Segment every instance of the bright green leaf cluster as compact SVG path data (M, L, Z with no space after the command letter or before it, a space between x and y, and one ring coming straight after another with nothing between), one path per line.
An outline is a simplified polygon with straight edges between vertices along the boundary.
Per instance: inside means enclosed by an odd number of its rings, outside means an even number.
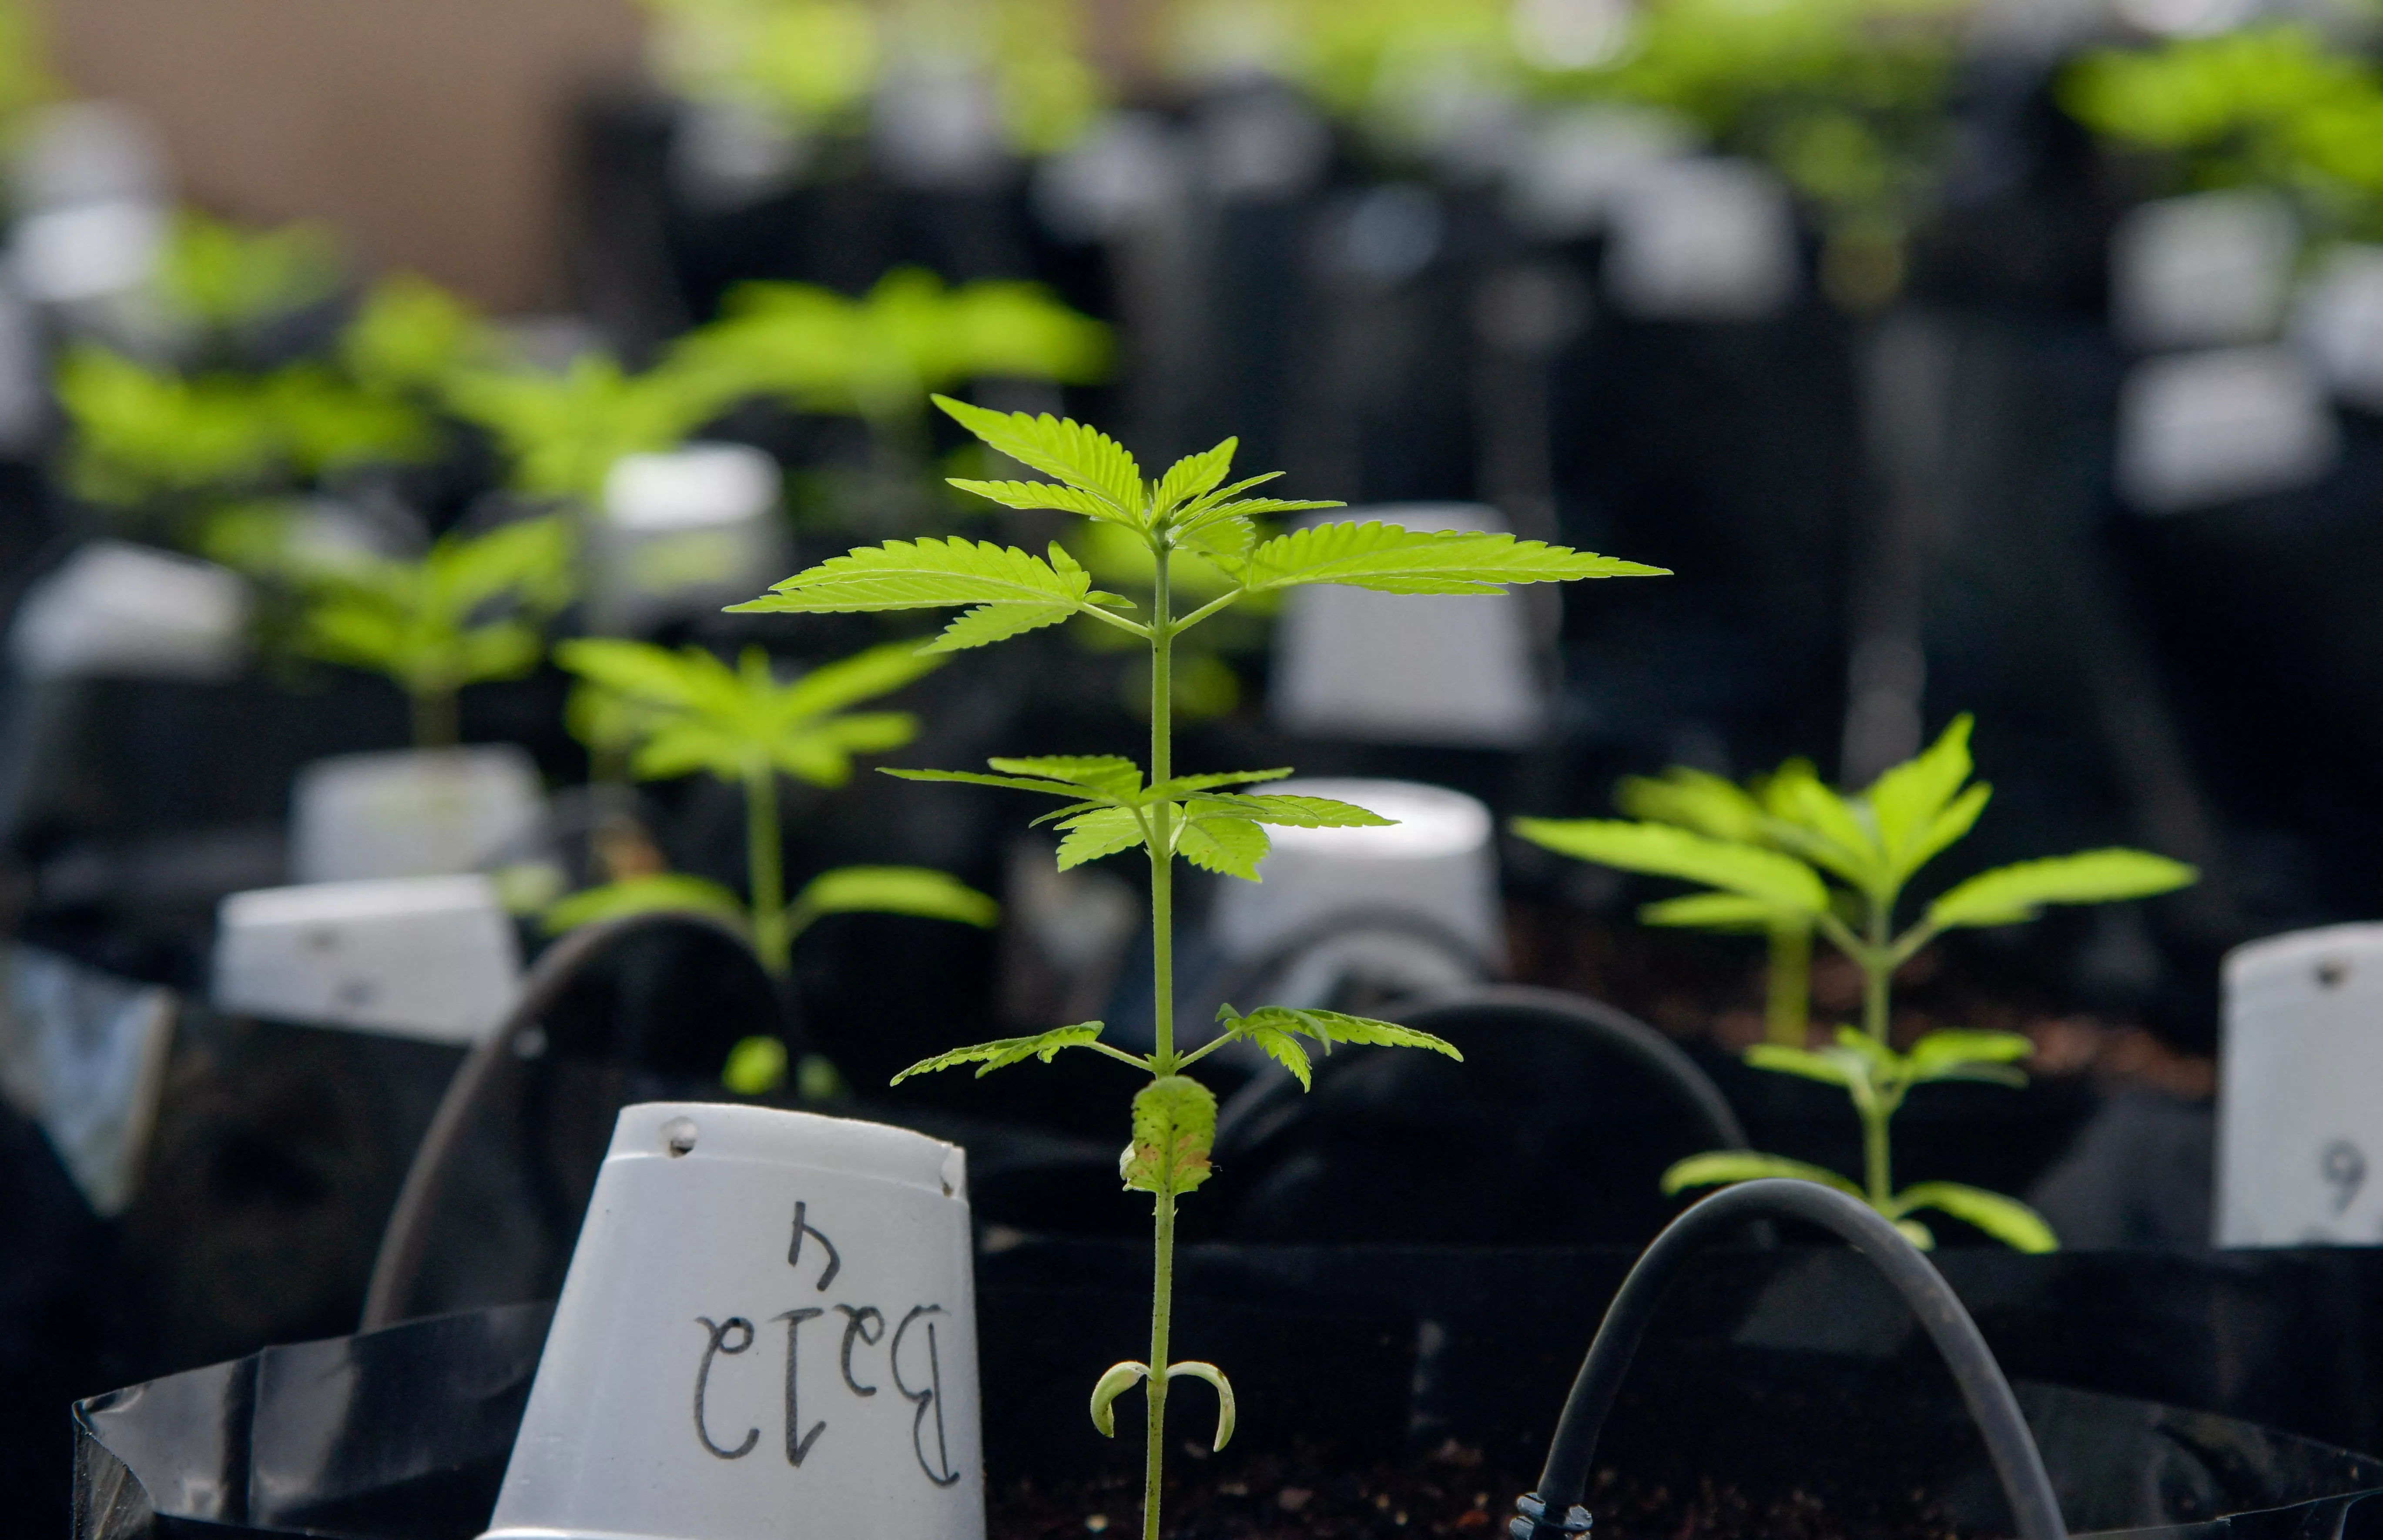
M159 266L158 286L170 309L208 330L226 332L329 299L346 279L346 265L339 239L329 227L307 221L253 233L188 210L178 215Z
M906 266L888 273L859 301L808 283L754 282L731 290L719 319L689 334L674 348L668 365L724 401L748 396L779 398L801 410L881 418L914 416L923 411L929 392L994 376L1086 384L1106 377L1112 353L1109 328L1064 306L1040 284L982 279L948 289L932 271Z
M358 554L301 571L296 575L307 600L300 639L303 651L328 661L382 672L399 684L416 702L417 740L433 745L453 741L452 695L466 684L522 676L544 657L543 626L573 596L575 539L571 527L557 516L516 522L478 536L444 536L417 562Z
M1315 1041L1327 1054L1335 1043L1419 1048L1440 1053L1461 1062L1463 1054L1451 1044L1431 1033L1382 1021L1326 1010L1267 1006L1242 1016L1228 1003L1220 1007L1216 1020L1226 1029L1222 1041L1244 1041L1254 1044L1296 1078L1303 1090L1312 1087L1312 1064L1307 1049L1297 1040L1303 1037Z
M536 369L468 369L454 376L447 386L447 402L454 413L492 434L510 463L514 489L532 496L597 500L613 464L626 454L669 450L729 404L711 382L682 370L661 367L632 376L609 357L583 353L560 374Z

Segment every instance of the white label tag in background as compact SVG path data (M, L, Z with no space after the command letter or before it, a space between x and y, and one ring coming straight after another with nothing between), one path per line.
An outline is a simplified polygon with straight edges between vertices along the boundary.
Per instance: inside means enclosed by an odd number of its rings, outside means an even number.
M1606 287L1617 307L1644 318L1717 321L1759 319L1783 310L1797 290L1799 266L1792 200L1779 176L1751 160L1698 157L1659 163L1633 177L1614 200L1605 265Z
M86 544L31 587L19 605L8 636L11 660L19 671L32 677L124 677L221 682L237 674L247 658L251 596L247 582L228 569L190 558L118 541L98 540Z
M489 1528L508 1540L734 1540L785 1535L857 1540L981 1540L984 1528L970 1228L962 1151L915 1133L862 1122L747 1106L650 1103L624 1109L589 1202Z
M2333 251L2298 298L2293 328L2296 340L2340 399L2370 411L2383 412L2383 245L2345 245Z
M2118 335L2132 347L2148 350L2257 342L2276 337L2290 292L2298 238L2290 210L2278 195L2253 191L2199 194L2142 204L2130 212L2113 233L2111 250L2112 313Z
M2329 405L2300 356L2282 347L2253 347L2179 354L2150 359L2134 365L2121 388L2116 468L2120 490L2130 502L2147 512L2171 512L2290 489L2319 480L2333 468L2339 454L2339 431Z
M596 579L590 611L599 630L633 634L669 620L713 613L766 587L789 565L786 533L780 512L781 474L774 459L759 450L740 444L691 443L671 452L627 455L611 466L593 541Z
M2216 1171L2216 1240L2221 1246L2372 1245L2383 1240L2383 924L2336 926L2265 940L2237 949L2225 959Z
M494 1027L512 1004L520 972L518 939L490 881L482 876L460 876L308 884L233 893L219 906L210 1000L222 1011L303 1024L347 1027L455 1043L475 1042Z
M290 876L298 882L312 883L451 874L531 858L544 821L545 804L535 764L521 747L510 744L341 755L315 761L301 769L292 787Z

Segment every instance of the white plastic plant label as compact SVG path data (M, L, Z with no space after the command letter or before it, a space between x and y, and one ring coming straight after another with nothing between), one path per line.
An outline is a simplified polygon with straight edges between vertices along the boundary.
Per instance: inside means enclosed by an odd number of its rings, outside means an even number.
M2383 1240L2383 1103L2374 1092L2383 1081L2383 924L2330 927L2272 938L2238 948L2226 958L2217 1120L2216 1241L2223 1247L2371 1244Z
M31 677L120 677L220 682L237 674L246 659L251 597L247 583L228 568L112 539L90 542L33 585L20 603L8 637L11 659L17 670Z
M2197 347L2269 340L2277 334L2288 299L2298 236L2290 209L2277 195L2257 191L2225 191L2157 201L2131 209L2112 235L2110 272L2113 319L2122 339L2142 350Z
M488 1540L737 1540L782 1534L858 1540L981 1540L984 1528L970 1231L963 1150L916 1133L878 1125L750 1106L650 1103L624 1109L593 1192L491 1522Z
M1792 299L1797 285L1799 263L1790 192L1778 176L1754 161L1705 157L1658 162L1633 177L1613 199L1604 273L1607 289L1617 308L1642 318L1709 321L1752 320L1776 314Z
M1213 937L1229 956L1254 955L1340 915L1401 913L1422 919L1492 959L1502 952L1503 933L1499 906L1493 819L1479 800L1448 788L1397 781L1302 779L1281 782L1266 790L1343 800L1398 821L1390 827L1268 830L1272 848L1259 865L1260 882L1220 883L1211 924Z
M345 755L315 761L299 771L292 792L290 876L299 882L327 882L458 873L527 857L543 827L544 801L535 764L517 745L489 745L453 748Z
M712 612L767 585L788 566L785 534L779 514L781 475L775 460L759 450L737 444L697 443L668 452L624 456L612 466L605 486L602 519L596 529L594 619L599 630L633 633L683 616Z
M1512 592L1494 595L1392 595L1348 586L1316 585L1288 594L1277 627L1269 708L1277 723L1290 733L1343 740L1462 746L1520 747L1537 741L1549 713L1533 656L1528 601ZM1416 530L1499 530L1503 523L1495 509L1467 504L1413 504L1355 509L1336 516L1358 522L1372 520Z
M2383 245L2347 245L2337 249L2307 285L2297 302L2294 322L2295 339L2340 399L2368 411L2383 413Z
M2320 479L2335 466L2340 435L2329 405L2300 357L2286 348L2256 347L2209 351L2146 360L2135 365L2123 383L2119 400L2117 473L2121 494L2148 513L2172 512L2293 488Z
M512 1005L520 974L519 941L488 879L463 876L311 884L234 893L219 906L211 993L213 1004L227 1012L308 1024L347 1027L456 1043L474 1042L492 1029Z

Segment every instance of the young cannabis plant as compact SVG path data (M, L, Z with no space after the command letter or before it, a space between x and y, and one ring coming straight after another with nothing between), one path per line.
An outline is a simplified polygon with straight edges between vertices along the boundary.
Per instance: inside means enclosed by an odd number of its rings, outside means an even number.
M1148 1358L1114 1366L1094 1387L1091 1414L1102 1434L1113 1432L1112 1401L1137 1382L1148 1382L1143 1540L1158 1537L1167 1382L1183 1374L1208 1380L1220 1394L1219 1448L1233 1428L1230 1386L1213 1365L1168 1361L1176 1201L1209 1177L1216 1099L1185 1070L1229 1041L1251 1041L1306 1083L1309 1050L1299 1041L1421 1047L1460 1057L1454 1047L1422 1031L1336 1013L1272 1007L1218 1014L1223 1030L1198 1048L1179 1045L1174 1020L1172 869L1179 856L1204 869L1253 881L1269 844L1265 826L1356 827L1389 821L1343 802L1246 789L1291 773L1286 770L1178 775L1173 761L1171 668L1176 639L1238 602L1297 585L1339 583L1393 593L1490 593L1506 584L1656 573L1660 569L1497 534L1414 531L1377 523L1335 523L1262 539L1255 518L1339 505L1243 495L1273 474L1227 482L1236 440L1183 459L1152 481L1126 450L1098 431L1070 421L988 411L937 396L934 401L990 448L1055 479L953 483L1011 508L1068 511L1129 531L1153 556L1152 601L1144 621L1118 613L1127 601L1093 588L1087 570L1055 542L1047 558L963 538L895 540L857 549L796 574L738 610L807 613L953 608L962 611L922 653L936 654L982 646L1083 615L1145 642L1152 657L1149 765L1113 756L994 758L991 773L890 770L901 778L1008 787L1058 798L1061 806L1040 819L1061 829L1060 868L1139 848L1150 861L1155 1008L1154 1046L1144 1055L1103 1042L1099 1021L957 1049L914 1065L899 1078L973 1064L978 1073L1082 1047L1123 1062L1149 1078L1132 1100L1132 1137L1119 1163L1125 1188L1154 1199L1154 1302ZM1224 592L1179 614L1172 564L1186 552L1214 565L1230 580Z
M355 553L292 573L307 602L299 634L300 650L321 659L387 674L411 700L415 746L444 747L457 742L457 692L468 684L521 677L535 669L545 654L544 624L573 598L574 541L568 524L552 515L509 524L477 536L444 536L416 562Z
M2148 853L2116 847L2008 865L1970 877L1931 902L1919 919L1898 932L1895 911L1903 889L1922 867L1970 832L1991 795L1987 784L1970 784L1969 717L1961 716L1922 754L1883 773L1862 795L1843 796L1805 770L1778 776L1766 793L1759 844L1662 823L1516 819L1515 832L1559 853L1635 872L1689 881L1710 890L1649 906L1641 918L1654 924L1766 928L1794 920L1811 926L1858 967L1865 980L1862 1027L1839 1027L1833 1046L1816 1050L1767 1041L1747 1051L1749 1065L1840 1086L1851 1097L1864 1133L1863 1181L1773 1155L1722 1152L1689 1157L1664 1174L1666 1192L1772 1176L1821 1181L1863 1199L1924 1247L1933 1238L1912 1214L1924 1208L1950 1214L2021 1250L2052 1250L2057 1239L2041 1217L2014 1199L1961 1184L1928 1181L1896 1191L1892 1183L1890 1121L1913 1085L1953 1079L2023 1084L2014 1064L2032 1050L2020 1034L1955 1029L1928 1032L1905 1054L1889 1044L1891 979L1896 969L1945 930L2023 923L2045 906L2142 898L2184 887L2198 878L2192 867Z
M457 374L447 386L447 405L456 415L488 431L509 462L512 489L531 497L577 499L591 504L600 498L612 464L627 454L672 450L729 402L713 383L667 364L638 374L627 374L611 358L583 353L560 373L533 369L467 369Z
M1792 760L1774 776L1755 778L1744 786L1688 767L1674 767L1660 778L1627 777L1616 787L1616 802L1623 812L1645 822L1681 827L1718 840L1780 849L1769 832L1774 821L1788 818L1796 800L1789 789L1797 780L1813 775L1809 761ZM1765 1036L1771 1043L1802 1047L1807 1038L1813 920L1798 913L1777 913L1758 927L1769 939L1765 1010ZM1736 933L1758 928L1741 919L1698 920L1692 916L1671 923Z
M940 664L906 643L882 646L780 683L761 648L747 648L734 671L699 647L676 651L633 641L581 638L558 647L557 660L599 691L624 736L636 744L628 769L644 780L673 778L700 771L743 788L747 811L748 905L724 887L690 875L665 872L633 877L574 894L549 910L547 926L555 930L653 908L686 909L716 916L748 936L765 967L779 979L789 976L793 942L814 920L832 913L873 912L944 919L984 927L999 918L995 901L942 872L921 868L878 866L838 869L817 876L788 902L784 888L777 778L784 774L822 788L842 785L850 776L854 756L898 748L915 736L917 720L906 712L849 710L858 703L899 689Z

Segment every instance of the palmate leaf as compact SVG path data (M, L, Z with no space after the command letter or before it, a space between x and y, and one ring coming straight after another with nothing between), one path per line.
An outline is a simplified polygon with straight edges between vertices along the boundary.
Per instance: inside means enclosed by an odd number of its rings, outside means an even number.
M940 667L941 659L921 654L914 643L895 642L876 646L848 658L820 664L801 675L792 684L774 691L772 710L783 720L810 717L839 710L903 687Z
M1261 825L1241 817L1194 813L1186 815L1175 827L1176 852L1199 869L1252 881L1258 881L1257 867L1270 849L1270 841Z
M2031 919L2043 906L2102 903L2151 896L2184 887L2198 880L2198 871L2189 865L2139 850L2109 848L2015 864L1978 874L1936 899L1927 912L1927 922L1938 929L1997 926Z
M1867 893L1881 893L1893 885L1884 856L1857 806L1821 781L1808 764L1784 768L1766 790L1765 801L1777 821L1771 827L1774 841L1801 858L1832 872Z
M1035 1056L1047 1065L1065 1048L1091 1045L1098 1040L1105 1024L1095 1021L1052 1029L1037 1034L1006 1039L958 1048L918 1062L896 1074L889 1083L896 1085L912 1077L977 1064L976 1078Z
M735 676L709 653L693 647L677 654L646 643L605 638L576 638L561 643L555 650L556 661L564 669L612 693L647 705L685 709L735 710L739 693Z
M948 485L1010 508L1068 511L1115 523L1119 521L1114 505L1098 494L1057 483L1010 481L991 481L955 477L947 479Z
M1319 828L1392 827L1397 821L1352 804L1317 796L1280 794L1194 796L1187 806L1194 819L1212 813L1232 816L1257 823L1289 827Z
M1132 455L1107 436L1089 426L1046 414L1004 413L976 407L939 394L931 397L934 403L988 446L1030 467L1054 476L1106 502L1109 511L1096 515L1142 527L1146 520L1147 498L1140 469Z
M1865 1198L1861 1189L1852 1181L1826 1168L1780 1156L1747 1152L1710 1152L1688 1157L1667 1168L1660 1181L1661 1190L1668 1197L1692 1188L1726 1185L1764 1178L1789 1178L1815 1182L1858 1199Z
M1749 1066L1767 1071L1782 1073L1850 1089L1868 1080L1869 1066L1860 1052L1844 1047L1815 1050L1765 1042L1754 1044L1746 1051L1745 1061Z
M2019 1200L1966 1185L1947 1182L1926 1182L1905 1189L1894 1199L1896 1218L1915 1209L1933 1209L1961 1220L2021 1252L2046 1253L2059 1250L2057 1234L2041 1215Z
M1127 799L1134 798L1142 784L1141 769L1131 760L1118 756L1043 756L991 758L987 762L996 770L1011 774L1044 777L1102 795Z
M556 934L593 923L636 914L661 911L698 913L719 918L742 933L748 928L746 907L734 893L718 883L681 873L656 873L603 885L566 896L549 906L541 917L541 927L548 934Z
M1512 535L1464 531L1418 531L1372 522L1326 524L1266 541L1229 568L1251 593L1312 584L1338 584L1402 594L1483 594L1498 592L1506 584L1633 575L1663 575L1665 570L1535 541L1518 541Z
M1889 878L1898 884L1971 829L1992 794L1984 784L1963 789L1973 765L1969 745L1973 720L1966 713L1953 721L1935 743L1917 757L1881 774L1865 795Z
M945 872L926 868L894 866L858 866L830 869L809 880L786 907L790 931L797 933L821 916L843 913L872 913L945 920L983 929L997 924L1002 911L997 901Z
M840 612L944 608L969 610L923 651L934 652L981 645L1056 622L1093 606L1089 574L1054 545L1050 561L1018 549L957 537L923 536L914 541L892 540L831 559L775 585L771 594L727 609L752 612Z
M929 782L945 782L983 785L1032 792L1075 799L1082 797L1085 788L1069 782L1044 778L988 774L981 772L890 768L881 767L879 773L908 781Z
M1131 809L1112 807L1094 809L1065 820L1059 826L1066 832L1057 851L1057 869L1065 871L1090 861L1143 844L1145 836L1142 823Z
M1290 768L1278 768L1261 770L1236 772L1215 772L1176 777L1148 789L1146 795L1153 800L1177 800L1189 794L1230 785L1253 783L1286 778L1295 772Z
M1183 1076L1165 1076L1142 1087L1133 1099L1132 1140L1120 1156L1119 1173L1127 1189L1179 1196L1203 1185L1212 1173L1210 1156L1215 1133L1216 1104L1214 1093L1199 1082Z
M1322 1044L1327 1053L1334 1043L1417 1048L1438 1053L1461 1062L1463 1055L1454 1045L1433 1034L1389 1022L1323 1010L1268 1005L1241 1016L1229 1004L1220 1007L1216 1018L1230 1038L1253 1042L1291 1073L1305 1090L1312 1087L1312 1066L1306 1050L1297 1040L1304 1036Z
M1181 458L1164 474L1152 498L1151 513L1154 519L1164 519L1181 505L1198 499L1214 490L1229 472L1238 446L1238 437L1228 437L1212 449Z
M2025 1074L2009 1066L2031 1056L2035 1049L2031 1040L2018 1033L1955 1029L1932 1031L1918 1041L1905 1057L1908 1076L1914 1083L1947 1079L1972 1079L2015 1086L2026 1083Z
M1829 897L1818 876L1799 860L1781 853L1709 838L1687 830L1661 824L1592 819L1566 820L1525 818L1513 820L1512 827L1519 836L1562 854L1627 870L1700 882L1761 904L1782 916L1817 916L1826 911Z

